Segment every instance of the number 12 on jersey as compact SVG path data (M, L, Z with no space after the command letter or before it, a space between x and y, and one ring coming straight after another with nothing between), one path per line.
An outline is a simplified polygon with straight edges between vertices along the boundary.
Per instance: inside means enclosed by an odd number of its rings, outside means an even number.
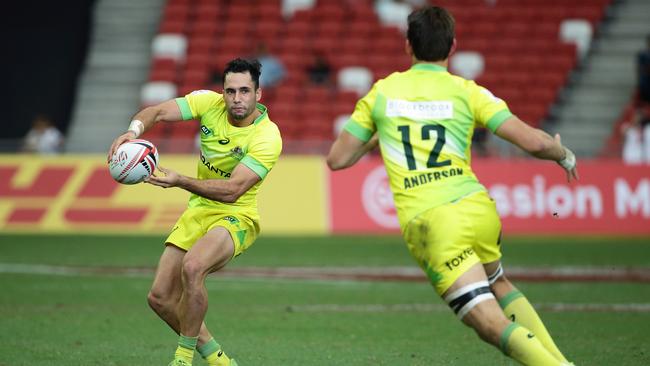
M421 128L421 140L431 140L431 132L435 130L437 137L427 161L427 168L439 167L451 165L451 160L438 161L439 155L445 143L445 130L444 126L438 125L423 125ZM411 127L410 125L403 125L397 127L401 134L403 146L408 168L410 170L416 170L416 163L413 152L413 147L411 143L410 133Z

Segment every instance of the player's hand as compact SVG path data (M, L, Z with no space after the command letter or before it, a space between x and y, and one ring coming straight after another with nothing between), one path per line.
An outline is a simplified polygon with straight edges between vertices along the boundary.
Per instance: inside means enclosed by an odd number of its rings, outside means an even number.
M566 172L568 182L571 182L571 180L579 180L577 169L577 161L574 153L570 150L562 145L560 135L556 134L553 139L563 148L565 152L565 157L561 160L557 162Z
M123 134L117 137L110 146L107 158L107 162L111 162L110 161L120 145L126 142L135 138L135 135L133 131L128 131Z
M164 168L165 167L158 166L157 170L165 175L157 175L154 173L143 182L147 183L165 188L174 187L178 184L181 176L176 172L172 170Z

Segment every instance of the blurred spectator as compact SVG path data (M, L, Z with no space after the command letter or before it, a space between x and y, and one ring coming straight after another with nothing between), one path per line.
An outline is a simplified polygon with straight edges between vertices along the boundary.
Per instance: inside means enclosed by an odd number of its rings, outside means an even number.
M56 154L62 151L64 140L62 133L56 128L48 116L40 114L34 119L31 128L25 137L22 149L25 152L44 154Z
M638 109L630 121L622 126L623 144L622 157L625 164L634 165L646 163L650 163L650 107Z
M312 62L307 66L306 70L310 81L315 84L322 85L330 85L332 76L332 69L330 65L323 55L319 53L314 53Z
M650 103L650 35L646 35L646 47L643 51L639 52L637 61L638 67L638 80L639 96L640 102L645 103Z
M260 78L260 87L264 87L271 88L276 86L286 77L286 69L283 63L275 56L269 53L266 43L262 42L257 45L253 58L255 58L261 63L262 67Z

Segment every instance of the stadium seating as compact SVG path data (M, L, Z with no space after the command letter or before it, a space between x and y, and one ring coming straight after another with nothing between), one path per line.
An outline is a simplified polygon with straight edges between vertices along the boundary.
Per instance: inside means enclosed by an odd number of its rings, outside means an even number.
M219 76L226 62L234 57L251 55L257 43L265 42L271 52L280 58L288 70L287 78L276 89L263 91L263 101L269 108L271 117L278 123L286 140L331 140L334 121L338 116L350 113L358 96L345 90L346 78L327 88L311 86L305 71L313 53L323 54L333 68L334 80L339 72L350 67L361 67L369 71L372 81L410 67L410 59L404 54L404 35L397 26L384 25L373 0L252 0L245 3L221 0L168 0L161 18L159 35L176 35L187 40L184 58L169 52L153 53L149 81L173 83L180 95L196 89L219 87ZM543 121L572 70L577 64L575 37L567 37L561 22L567 19L584 19L595 30L610 0L499 0L493 7L483 0L442 0L435 3L451 10L457 21L458 55L462 63L451 66L451 71L461 73L456 65L469 65L463 55L478 55L483 61L483 68L476 62L471 77L507 102L514 113L536 127ZM190 135L187 131L169 130L170 134ZM562 42L560 34L571 43Z

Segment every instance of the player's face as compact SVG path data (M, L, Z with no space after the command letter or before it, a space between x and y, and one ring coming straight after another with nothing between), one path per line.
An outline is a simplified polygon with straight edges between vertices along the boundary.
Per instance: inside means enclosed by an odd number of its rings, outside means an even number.
M260 89L255 90L255 85L248 71L244 73L230 73L226 74L224 85L224 98L230 117L238 121L246 118L252 114L256 108L256 104L260 99Z

